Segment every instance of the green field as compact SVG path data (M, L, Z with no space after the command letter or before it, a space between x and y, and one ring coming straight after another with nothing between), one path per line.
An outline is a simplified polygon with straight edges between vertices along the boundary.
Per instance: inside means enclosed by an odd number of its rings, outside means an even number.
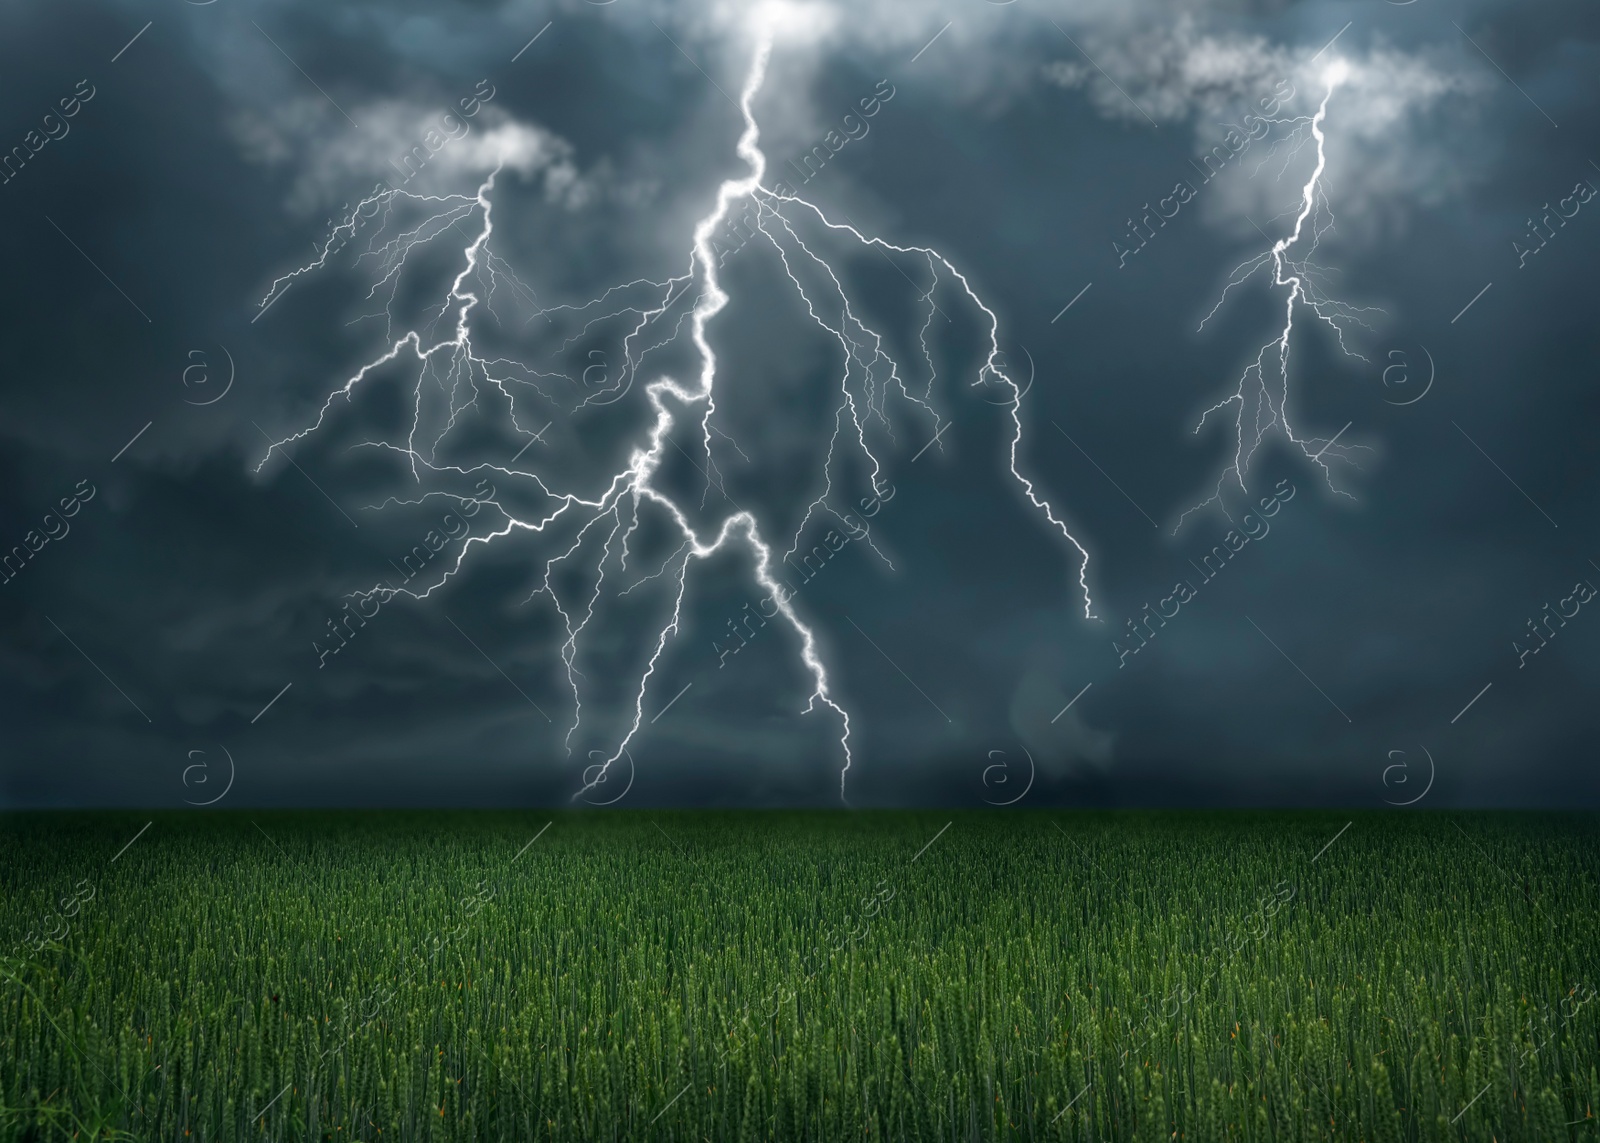
M1600 1140L1600 820L1586 815L1219 813L998 813L200 813L150 814L31 814L0 817L4 902L0 925L0 1137L270 1140L842 1140L1097 1139Z

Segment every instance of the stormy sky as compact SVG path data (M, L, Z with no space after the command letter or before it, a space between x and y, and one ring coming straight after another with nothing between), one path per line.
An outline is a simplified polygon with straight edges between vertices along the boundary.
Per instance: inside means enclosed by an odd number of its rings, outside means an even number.
M1593 748L1600 572L1594 481L1600 14L1580 3L1013 3L649 3L73 2L0 11L4 370L0 412L0 803L8 807L334 805L1267 805L1567 806L1600 802Z

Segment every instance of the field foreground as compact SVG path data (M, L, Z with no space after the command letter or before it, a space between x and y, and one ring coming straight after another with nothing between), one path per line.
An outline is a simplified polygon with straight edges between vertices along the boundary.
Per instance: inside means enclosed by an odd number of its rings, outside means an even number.
M0 817L0 1138L184 1140L1094 1140L1600 1140L1600 855L1596 817L1575 815L1005 813L281 813L158 815L86 814Z

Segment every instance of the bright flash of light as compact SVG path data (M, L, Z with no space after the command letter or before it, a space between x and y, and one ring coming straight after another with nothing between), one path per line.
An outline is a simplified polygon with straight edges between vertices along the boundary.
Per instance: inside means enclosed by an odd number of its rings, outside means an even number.
M1310 260L1324 235L1334 226L1327 203L1324 182L1327 165L1325 124L1330 101L1337 86L1348 79L1351 71L1344 59L1335 59L1323 70L1326 90L1308 126L1316 154L1315 165L1303 186L1292 232L1263 252L1236 267L1215 306L1200 323L1200 329L1220 310L1230 291L1265 269L1271 273L1271 288L1285 288L1282 327L1242 372L1237 388L1202 414L1194 430L1198 434L1212 413L1234 405L1236 448L1232 460L1219 476L1212 495L1179 516L1178 528L1190 514L1213 503L1223 507L1223 489L1231 481L1248 495L1246 480L1251 459L1268 434L1276 431L1322 470L1329 488L1340 495L1350 496L1334 484L1330 461L1337 459L1352 463L1351 455L1364 447L1297 435L1289 420L1291 339L1297 305L1305 307L1313 318L1333 328L1341 351L1365 362L1365 357L1346 346L1345 333L1351 324L1369 328L1359 315L1375 311L1370 307L1357 307L1326 296L1319 283L1327 273ZM1292 253L1303 244L1304 253Z
M804 713L826 708L839 723L841 798L852 762L850 715L836 697L812 626L799 614L777 577L777 565L795 551L812 516L841 516L833 498L835 474L846 453L869 472L873 492L884 494L888 456L877 437L893 439L891 407L942 432L933 394L937 373L928 339L941 289L981 311L987 350L971 386L997 386L1010 395L1009 470L1030 503L1074 550L1085 615L1093 617L1087 582L1088 552L1018 464L1023 434L1022 391L1002 367L997 317L962 273L932 247L894 245L829 219L814 203L763 185L766 161L752 104L765 79L772 41L764 37L757 48L738 102L744 124L735 149L749 173L720 183L711 210L694 226L685 272L665 281L637 280L613 286L585 304L544 307L493 248L495 171L470 195L424 196L387 188L362 201L336 228L315 261L276 280L261 303L267 307L299 276L322 268L364 225L373 228L359 261L373 260L378 274L367 298L382 297L389 347L329 393L312 425L273 444L258 464L318 430L376 371L414 366L417 370L404 440L367 440L357 446L399 454L417 484L435 484L412 501L392 497L372 509L438 497L493 505L503 520L485 534L467 536L427 587L376 585L356 596L425 598L455 575L474 548L519 535L546 541L557 534L533 595L548 595L566 632L561 652L574 709L566 750L583 719L581 649L607 587L621 597L651 581L661 581L672 602L646 641L651 651L632 686L631 718L602 765L588 769L580 795L599 785L644 725L646 696L663 654L679 631L691 565L720 551L740 546L753 561L753 577L799 640L799 658L811 682ZM842 362L832 434L817 470L817 486L786 554L777 549L756 513L739 508L727 493L717 457L728 449L748 460L717 414L718 359L708 329L731 299L719 275L718 243L737 204L755 208L750 244L773 250L812 321L838 343ZM550 424L537 403L552 400L548 386L574 380L483 349L472 324L495 310L497 292L532 304L532 320L588 319L568 345L609 321L624 319L622 371L571 410L601 410L627 393L647 357L687 338L700 365L690 381L662 375L643 386L651 419L623 465L587 486L565 487L573 475L541 470L534 447ZM921 392L846 285L847 277L820 247L826 237L846 237L856 249L909 260L927 284L915 286L925 315L918 341L927 375ZM392 307L407 262L452 229L468 239L458 272L430 321L396 334ZM470 412L481 416L503 409L500 422L525 444L511 461L453 463L449 437ZM647 523L671 534L676 547L655 570L627 581L630 543ZM699 506L678 499L658 481L663 465L681 453L706 479ZM484 498L450 490L484 473L513 482L517 499L498 491ZM698 408L697 460L674 435L686 411ZM714 489L734 509L710 527L695 525ZM432 213L407 230L392 221L399 209ZM588 575L580 589L569 583L574 566ZM523 498L543 502L537 513L518 506Z

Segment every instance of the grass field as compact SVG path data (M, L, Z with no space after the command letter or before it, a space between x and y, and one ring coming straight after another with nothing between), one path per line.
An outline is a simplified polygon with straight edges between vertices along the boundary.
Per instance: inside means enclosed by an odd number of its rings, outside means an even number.
M281 813L158 815L114 813L1 817L0 1135L8 1139L391 1140L1103 1139L1600 1140L1600 819L1577 815L985 813Z

